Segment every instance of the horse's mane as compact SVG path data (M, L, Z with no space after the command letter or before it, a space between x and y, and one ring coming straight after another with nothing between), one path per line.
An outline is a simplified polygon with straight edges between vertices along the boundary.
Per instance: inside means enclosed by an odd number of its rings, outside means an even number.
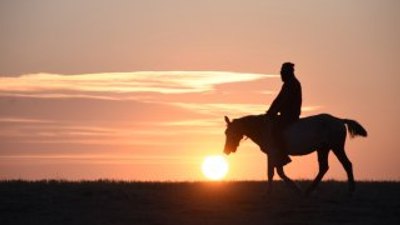
M265 119L265 114L262 114L258 115L249 115L238 118L233 120L232 123L233 125L239 129L243 130L247 130L249 132L255 131L259 129Z
M238 118L233 120L233 122L240 123L244 123L248 124L249 122L249 124L258 123L263 120L266 115L265 114L262 114L258 115L249 115Z

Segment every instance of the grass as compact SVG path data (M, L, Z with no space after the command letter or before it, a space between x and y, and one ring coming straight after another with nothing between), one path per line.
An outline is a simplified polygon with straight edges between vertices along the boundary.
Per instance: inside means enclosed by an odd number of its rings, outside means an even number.
M275 182L274 195L266 196L266 183L257 181L235 182L135 182L110 181L106 180L73 182L53 180L45 181L15 181L0 181L0 224L4 225L13 224L111 224L115 225L122 224L252 224L400 224L400 182L358 182L356 192L351 198L347 194L347 183L343 182L329 181L323 182L312 196L307 198L296 195L286 188L282 182ZM310 181L299 181L301 188L309 185Z

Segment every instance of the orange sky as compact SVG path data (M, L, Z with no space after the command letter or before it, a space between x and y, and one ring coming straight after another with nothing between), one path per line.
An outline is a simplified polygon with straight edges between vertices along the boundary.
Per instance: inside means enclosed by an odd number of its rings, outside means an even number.
M366 127L370 136L366 139L359 138L347 141L347 152L354 165L356 179L400 180L399 156L397 143L400 109L398 98L400 78L396 65L400 55L400 2L395 0L374 1L360 0L322 2L317 0L295 1L231 1L179 1L56 1L45 0L38 2L0 2L0 127L0 178L40 179L45 178L88 179L104 178L138 180L202 180L200 165L205 155L221 153L224 142L224 114L233 118L246 115L264 113L280 88L281 82L277 75L282 62L293 61L296 65L296 73L303 86L303 116L326 112L341 117L356 119ZM265 156L248 140L242 143L237 153L228 157L231 169L226 179L266 179ZM293 157L294 162L286 168L287 174L294 178L313 178L317 171L316 155ZM332 154L327 178L345 179L345 173Z

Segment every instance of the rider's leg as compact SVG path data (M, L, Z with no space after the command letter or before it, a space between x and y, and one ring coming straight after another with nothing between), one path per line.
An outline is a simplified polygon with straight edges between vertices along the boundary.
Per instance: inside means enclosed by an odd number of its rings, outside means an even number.
M282 117L277 120L277 121L275 125L274 139L275 153L274 151L275 157L275 162L276 166L283 166L291 162L291 160L287 152L286 145L284 140L283 133L284 130L289 124L287 120L284 120L286 119Z
M275 143L277 149L276 154L277 164L278 162L279 166L283 166L291 162L291 160L286 151L286 146L284 141L282 131L281 133L277 135Z

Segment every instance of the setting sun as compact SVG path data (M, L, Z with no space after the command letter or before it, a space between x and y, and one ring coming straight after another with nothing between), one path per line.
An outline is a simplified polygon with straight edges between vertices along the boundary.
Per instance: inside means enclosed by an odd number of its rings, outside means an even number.
M219 180L223 179L226 175L228 171L229 168L228 163L224 157L219 155L214 155L216 156L207 156L204 160L202 166L202 171L205 176L206 177L211 180Z

